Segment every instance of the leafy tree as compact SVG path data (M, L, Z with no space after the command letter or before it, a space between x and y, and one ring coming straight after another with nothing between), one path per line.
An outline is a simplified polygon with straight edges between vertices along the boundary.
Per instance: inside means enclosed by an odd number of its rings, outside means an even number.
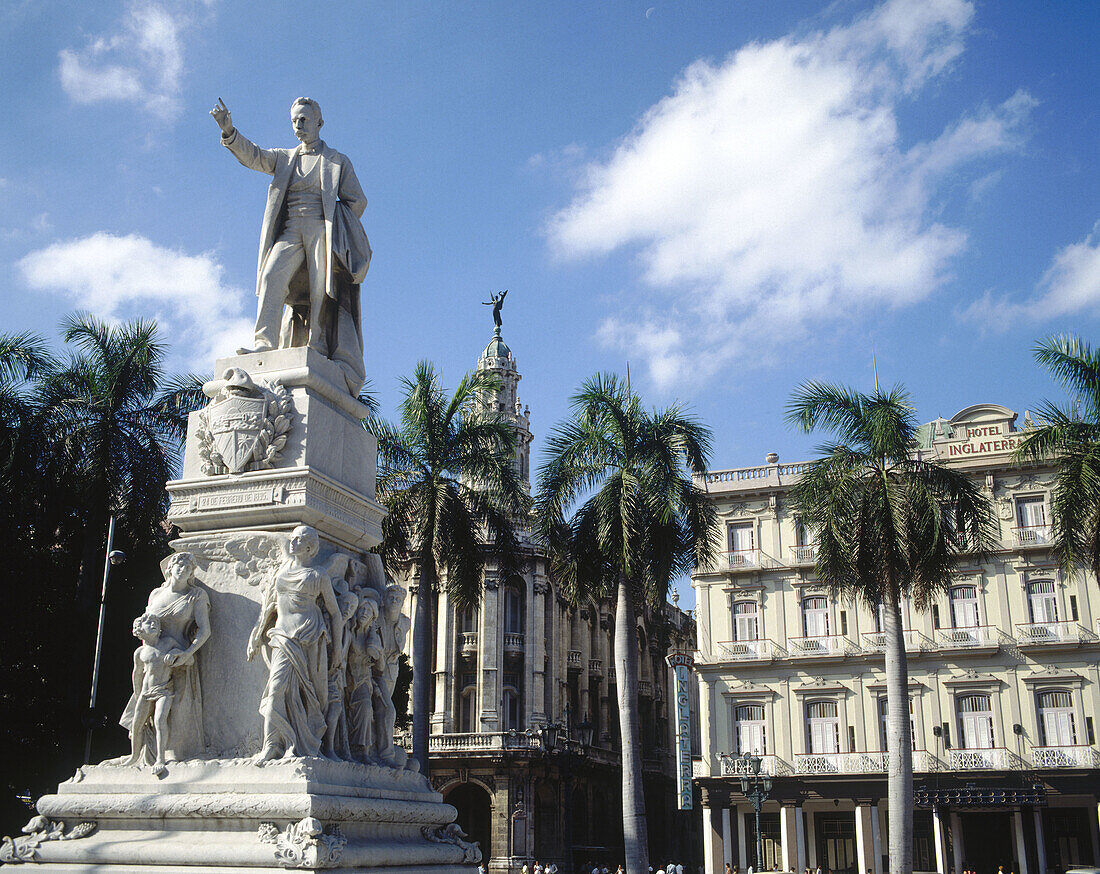
M549 547L562 593L575 603L588 597L616 599L614 650L621 737L624 845L628 874L645 874L649 868L638 709L638 644L635 619L642 604L658 607L665 602L671 582L697 564L707 567L713 559L716 515L712 504L690 477L705 470L712 435L678 406L647 412L627 385L613 375L599 375L587 380L572 401L572 417L555 428L548 441L547 460L540 469L536 515L538 530ZM583 499L569 520L566 513Z
M447 396L432 365L425 361L418 363L412 379L402 379L405 395L400 405L400 422L395 425L374 418L366 424L378 439L378 495L389 512L383 524L383 556L390 567L410 561L419 569L420 578L413 619L412 665L413 669L412 694L413 755L426 775L429 771L428 740L433 618L436 586L442 586L459 611L478 604L487 557L494 557L503 575L518 571L519 554L516 530L528 514L529 498L516 472L514 461L515 435L510 425L480 399L501 389L499 378L483 370L464 376L451 398Z
M167 552L168 534L161 526L167 505L164 481L177 473L187 412L206 399L194 377L168 377L163 370L163 350L151 321L109 326L88 316L74 315L61 325L69 354L53 352L45 340L33 334L0 335L0 553L6 557L0 576L8 608L25 619L10 627L0 665L0 748L19 752L3 769L9 790L0 801L4 814L15 817L14 792L39 791L70 775L79 760L95 623L91 608L98 593L107 516L119 516L118 545L127 552L128 562L114 572L101 697L107 712L118 697L126 694L131 646L124 626L144 602L138 589L157 575L157 560ZM104 732L104 743L125 741L120 730L117 739ZM84 580L82 598L75 597L82 568Z
M1051 336L1035 345L1035 357L1063 386L1075 394L1075 402L1062 406L1045 401L1036 412L1040 425L1027 433L1014 454L1019 462L1050 460L1057 466L1052 499L1053 545L1062 568L1067 574L1080 567L1090 568L1094 575L1100 575L1100 353L1075 335Z
M63 323L63 339L78 350L67 362L42 373L36 387L47 445L48 477L67 480L76 489L84 535L79 593L86 601L96 589L107 519L114 514L129 532L141 539L158 527L167 510L166 481L179 471L187 414L206 401L196 377L169 377L162 366L166 348L158 339L155 322L142 320L112 326L86 314L75 314Z
M917 424L908 395L900 388L864 394L833 385L810 381L795 391L788 407L787 421L809 433L821 427L835 434L839 441L821 446L822 458L811 463L787 495L798 521L817 534L816 574L836 595L859 599L883 615L888 713L887 730L888 764L889 856L891 874L909 874L912 870L912 813L913 779L909 721L908 672L901 613L901 599L910 599L917 609L927 609L935 594L946 589L960 556L984 552L993 546L996 527L987 499L963 473L912 455Z

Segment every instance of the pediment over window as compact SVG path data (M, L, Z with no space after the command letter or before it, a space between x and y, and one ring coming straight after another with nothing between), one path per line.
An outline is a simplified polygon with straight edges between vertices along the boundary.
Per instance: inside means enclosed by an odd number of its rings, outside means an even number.
M1022 681L1027 685L1056 683L1064 685L1081 686L1085 681L1085 677L1073 671L1055 667L1051 667L1041 671L1036 671L1022 677Z
M944 681L943 685L950 687L970 686L983 687L990 687L1002 685L1002 680L998 677L990 673L980 673L973 670L969 670L961 674L955 675Z

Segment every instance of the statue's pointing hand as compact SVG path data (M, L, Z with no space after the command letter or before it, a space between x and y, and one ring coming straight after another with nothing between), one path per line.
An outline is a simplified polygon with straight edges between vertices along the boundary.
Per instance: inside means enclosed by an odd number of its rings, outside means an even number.
M218 98L218 103L210 112L210 114L218 124L223 134L227 136L233 132L234 127L231 120L231 114L221 98Z

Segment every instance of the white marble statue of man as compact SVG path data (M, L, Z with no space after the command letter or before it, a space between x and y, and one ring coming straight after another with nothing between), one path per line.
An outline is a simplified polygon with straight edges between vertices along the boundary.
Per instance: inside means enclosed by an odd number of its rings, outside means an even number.
M404 750L393 743L393 739L396 711L392 698L399 672L399 660L411 622L401 611L405 596L404 588L392 583L385 591L383 598L383 611L378 624L379 637L384 657L375 664L375 709L376 731L375 744L379 761L399 768L406 766L406 755ZM410 765L417 760L407 760Z
M327 146L318 136L324 121L317 101L299 97L291 107L292 128L301 145L291 149L264 149L247 139L233 126L229 110L221 100L210 112L222 131L222 143L245 166L272 176L262 227L257 278L258 308L253 349L238 350L243 353L307 344L341 365L351 394L357 394L365 379L359 297L359 287L369 267L371 251L360 221L367 202L349 158Z

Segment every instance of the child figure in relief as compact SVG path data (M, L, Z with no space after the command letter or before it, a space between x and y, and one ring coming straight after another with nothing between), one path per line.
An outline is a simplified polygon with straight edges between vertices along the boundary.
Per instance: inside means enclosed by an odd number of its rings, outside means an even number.
M136 765L151 751L156 751L153 772L158 777L166 773L165 754L168 738L168 721L173 699L172 669L173 657L181 652L170 640L162 638L160 619L155 613L145 613L134 621L133 634L143 642L134 653L133 687L136 703L130 734L132 742L132 752L125 764ZM147 739L147 732L151 728L154 736L152 744Z

